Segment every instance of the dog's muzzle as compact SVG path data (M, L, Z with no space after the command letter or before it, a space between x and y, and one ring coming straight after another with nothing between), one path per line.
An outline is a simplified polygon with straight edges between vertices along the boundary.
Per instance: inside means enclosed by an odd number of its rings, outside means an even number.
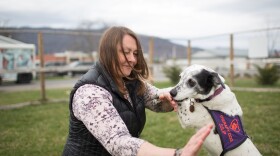
M189 99L187 98L180 100L175 100L174 97L176 97L177 93L177 89L175 88L173 88L170 92L170 94L175 102L179 103L184 102L182 101Z

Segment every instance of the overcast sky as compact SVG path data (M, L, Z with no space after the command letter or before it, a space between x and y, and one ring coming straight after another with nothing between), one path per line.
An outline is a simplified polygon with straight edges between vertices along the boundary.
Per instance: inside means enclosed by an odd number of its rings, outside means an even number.
M190 38L220 34L273 27L280 27L280 0L0 0L0 26L14 26L18 27L22 26L39 27L68 28L76 28L83 21L96 21L100 20L119 25L123 25L129 27L137 33L147 35L156 36L164 38Z

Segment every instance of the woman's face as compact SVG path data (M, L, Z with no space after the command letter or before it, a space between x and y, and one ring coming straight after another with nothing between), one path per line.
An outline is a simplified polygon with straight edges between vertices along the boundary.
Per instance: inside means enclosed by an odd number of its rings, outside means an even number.
M123 77L125 77L129 76L133 68L137 63L137 57L138 53L137 48L138 48L136 42L134 38L129 35L125 35L123 38L123 44L122 46L124 51L124 55L122 51L121 45L118 45L118 57L120 65L120 68L123 74ZM128 62L126 61L125 57L127 58Z

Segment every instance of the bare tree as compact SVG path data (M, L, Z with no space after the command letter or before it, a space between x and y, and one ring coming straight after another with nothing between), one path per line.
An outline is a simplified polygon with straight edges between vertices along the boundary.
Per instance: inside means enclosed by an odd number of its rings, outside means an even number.
M271 54L276 51L277 51L277 48L279 48L275 46L277 46L277 40L279 40L279 29L270 29L275 27L271 26L271 22L267 19L267 29L266 33L268 45L267 46L269 54Z
M83 51L87 53L90 53L97 50L100 37L103 31L108 28L111 24L108 23L101 20L96 20L98 21L82 21L79 25L78 23L77 29L80 33L76 40L75 44L73 45L73 49Z
M8 24L10 20L8 19L0 19L0 26L1 28L5 28Z
M98 20L94 21L84 20L86 21L82 21L78 26L78 29L87 30L103 30L111 26L112 25L114 24L112 23L106 22L103 20Z

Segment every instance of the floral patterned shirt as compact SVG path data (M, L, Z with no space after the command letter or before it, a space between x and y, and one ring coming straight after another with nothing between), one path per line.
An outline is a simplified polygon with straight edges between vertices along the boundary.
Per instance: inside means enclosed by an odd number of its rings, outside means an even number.
M141 145L141 144L145 142L144 140L137 138L131 136L125 124L119 115L112 103L112 96L108 91L101 87L96 85L90 84L85 84L77 89L74 95L72 105L74 114L77 119L82 121L87 128L92 134L107 150L110 154L116 156L120 156L127 155L136 156ZM159 93L167 90L162 89L160 90L146 82L146 91L144 95L145 107L153 111L158 112L164 112L171 111L169 103L159 102L157 99Z

